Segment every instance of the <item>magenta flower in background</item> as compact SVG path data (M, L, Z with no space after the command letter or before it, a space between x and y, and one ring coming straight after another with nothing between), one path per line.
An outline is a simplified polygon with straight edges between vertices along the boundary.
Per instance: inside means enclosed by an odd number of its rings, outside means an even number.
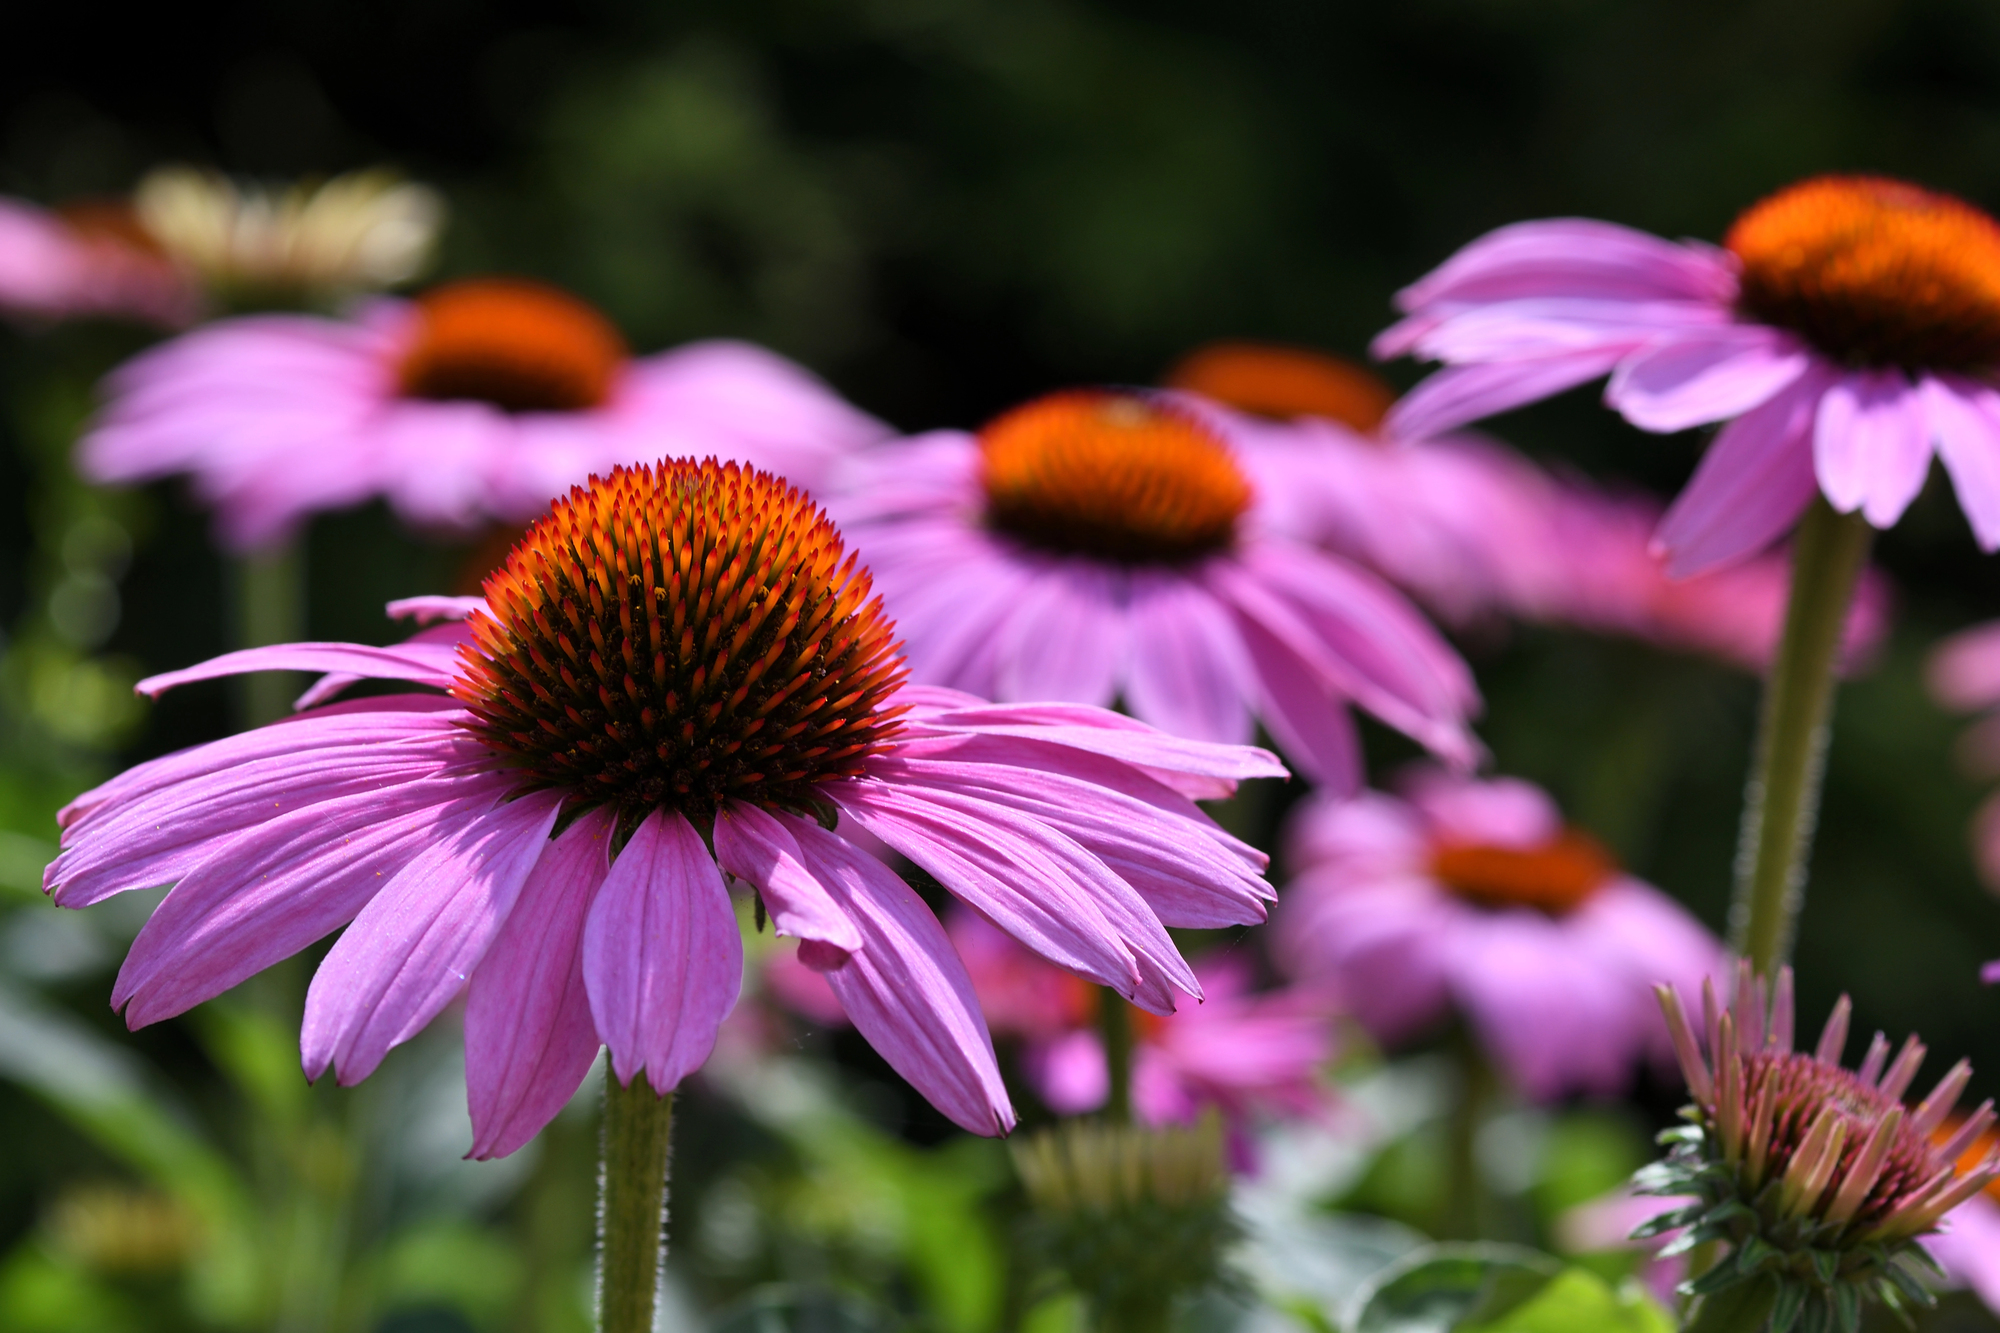
M1670 579L1650 542L1662 508L1641 494L1612 494L1579 478L1554 475L1494 439L1467 432L1427 440L1390 440L1382 430L1394 393L1367 369L1309 349L1220 343L1193 354L1166 378L1232 439L1253 442L1245 452L1253 460L1281 459L1285 471L1265 491L1270 525L1375 570L1452 625L1470 626L1504 617L1627 636L1761 670L1776 648L1789 586L1789 556L1778 551L1693 578ZM1886 629L1888 588L1871 569L1850 617L1845 655L1850 668L1866 660Z
M126 206L112 203L76 206L62 211L48 211L22 200L0 197L0 313L38 321L83 317L117 317L172 328L191 321L199 305L199 293L189 278L167 258Z
M287 538L312 514L382 497L410 524L454 530L489 521L522 523L542 513L550 497L616 465L660 457L721 457L768 469L811 487L834 455L890 433L800 367L747 343L708 342L634 359L606 318L566 293L518 279L480 279L445 285L411 302L378 297L351 319L276 314L217 322L141 355L110 377L105 409L79 446L79 467L91 481L122 484L187 473L200 499L214 507L220 539L234 550L253 550Z
M932 912L884 863L829 827L866 829L1041 955L1158 1013L1202 991L1165 928L1256 922L1266 913L1263 856L1220 831L1190 800L1284 771L1266 751L1179 740L1114 713L1075 705L992 705L956 692L910 687L870 579L809 499L768 475L710 461L618 470L559 501L491 578L457 645L437 636L392 648L305 643L248 650L143 683L146 693L248 670L302 670L407 681L430 690L336 704L141 765L72 802L46 883L57 904L80 908L127 889L173 884L125 960L111 998L134 1027L178 1014L345 926L310 986L301 1041L306 1074L356 1083L463 992L474 1156L504 1155L528 1140L572 1095L603 1044L617 1079L669 1090L705 1059L738 992L743 952L723 874L748 883L887 1061L961 1126L1001 1133L1014 1121L969 977ZM469 604L435 598L408 610L446 615Z
M1668 1062L1672 1051L1650 987L1660 981L1697 987L1722 958L1719 943L1667 895L1620 870L1598 843L1565 824L1553 801L1538 788L1517 779L1471 780L1431 769L1412 773L1401 797L1371 791L1347 802L1315 797L1295 818L1287 839L1291 880L1275 925L1274 955L1292 977L1333 986L1352 1013L1382 1042L1397 1044L1460 1014L1502 1074L1529 1098L1546 1101L1574 1091L1610 1093L1625 1087L1641 1059Z
M2000 547L2000 396L1988 381L2000 358L2000 224L1960 200L1881 178L1828 176L1793 185L1744 212L1718 249L1694 241L1672 243L1608 223L1569 219L1514 224L1475 241L1396 298L1408 317L1377 338L1377 355L1414 354L1449 366L1417 387L1391 414L1388 427L1399 436L1429 436L1610 374L1605 400L1636 427L1661 433L1726 422L1656 534L1676 576L1701 572L1754 555L1788 531L1817 490L1840 512L1861 512L1876 528L1891 526L1922 488L1935 450L1982 547Z
M849 461L829 502L869 563L905 637L914 678L1004 700L1049 698L1103 706L1117 700L1136 717L1173 734L1226 743L1245 741L1260 720L1301 772L1346 791L1359 787L1360 764L1350 702L1462 765L1478 753L1465 725L1478 700L1467 668L1411 605L1373 575L1268 529L1265 495L1284 494L1297 469L1288 459L1222 435L1204 415L1164 395L1094 390L1061 393L1023 405L972 434L946 430L861 452Z
M1959 753L1962 765L1977 777L2000 777L2000 688L2000 622L1991 622L1956 633L1934 649L1927 665L1927 680L1932 696L1942 705L1959 711L1988 713L1960 740ZM1971 836L1975 865L1988 888L2000 893L2000 793L1984 802L1974 817ZM2000 968L1988 965L1988 981L2000 979Z

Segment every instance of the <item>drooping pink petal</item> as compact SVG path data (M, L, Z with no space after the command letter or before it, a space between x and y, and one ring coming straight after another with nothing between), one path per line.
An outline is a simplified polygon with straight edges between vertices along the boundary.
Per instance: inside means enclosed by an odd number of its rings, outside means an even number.
M1364 781L1359 739L1345 702L1335 697L1323 673L1259 621L1244 615L1240 626L1260 687L1260 714L1267 729L1303 775L1337 794L1350 795L1360 790Z
M610 812L600 808L577 819L541 856L493 943L471 976L465 1014L466 1085L474 1136L470 1156L479 1159L506 1156L525 1144L568 1103L592 1065L600 1045L582 972L582 935L589 908L609 869L608 851L615 820Z
M189 683L258 671L302 671L377 679L400 679L445 689L455 677L456 650L436 644L409 643L385 649L344 643L302 643L238 650L189 668L145 678L135 687L139 693L155 698L169 690Z
M761 891L777 932L847 953L861 947L862 937L837 900L803 864L799 848L785 824L757 806L739 802L726 805L715 817L713 836L716 861L723 870Z
M1168 735L1109 710L1074 704L1012 704L982 706L932 713L912 723L915 731L1011 735L1117 759L1145 771L1181 791L1180 776L1217 779L1228 784L1252 778L1289 776L1281 762L1268 751L1248 746L1221 745ZM1228 793L1202 787L1197 799Z
M1819 404L1814 433L1815 468L1820 488L1834 508L1844 513L1860 510L1871 524L1882 529L1893 525L1921 489L1929 470L1932 450L1921 394L1900 370L1850 373L1830 384Z
M1987 386L1959 376L1938 374L1924 376L1920 389L1931 434L1952 481L1962 508L1982 549L1990 552L2000 548L2000 394Z
M1254 689L1247 651L1228 613L1211 598L1179 578L1150 571L1135 571L1132 577L1132 600L1129 612L1131 648L1125 674L1125 700L1135 715L1167 733L1234 745L1249 740L1252 728L1246 700Z
M545 847L562 798L559 793L539 791L464 820L411 859L361 911L324 960L308 991L301 1048L308 1077L316 1079L331 1065L344 1087L373 1073L388 1050L415 1035L462 989L512 908L523 884Z
M1626 361L1612 374L1605 401L1641 430L1669 433L1737 416L1763 403L1806 371L1811 357L1790 335L1756 324L1732 324L1681 333Z
M1818 400L1831 377L1816 366L1772 399L1726 425L1708 449L1694 475L1663 518L1655 540L1669 554L1668 574L1681 579L1727 565L1760 552L1791 527L1817 490L1811 442Z
M998 631L995 694L1001 700L1059 700L1102 706L1112 703L1127 655L1127 635L1120 574L1087 561L1051 561L1023 588Z
M734 1005L742 979L742 943L721 874L699 835L679 813L659 810L647 816L614 861L585 925L583 955L586 983L598 1033L610 1050L614 1075L627 1085L643 1071L656 1093L670 1092L709 1057L722 1021Z
M1440 302L1494 302L1546 296L1579 297L1613 300L1698 301L1726 307L1735 299L1737 284L1730 257L1704 245L1671 242L1631 228L1593 219L1558 218L1519 222L1491 231L1461 248L1437 268L1396 294L1396 307L1410 312Z
M1416 355L1450 364L1533 361L1599 349L1620 348L1629 353L1686 335L1728 326L1729 313L1701 302L1545 297L1469 306L1449 311L1414 342Z
M1441 435L1471 422L1547 398L1609 373L1634 348L1628 342L1536 358L1448 367L1433 373L1400 399L1383 422L1382 432L1395 439L1422 440Z
M453 775L404 782L384 792L367 792L286 813L200 848L207 854L188 868L142 929L118 974L111 1000L134 1028L174 1016L305 948L353 919L399 872L432 845L492 811L515 783L509 775Z
M864 942L844 966L824 974L854 1025L899 1073L955 1123L975 1134L1006 1134L1016 1121L971 980L943 928L920 898L880 861L804 820L788 819L809 868L859 929Z

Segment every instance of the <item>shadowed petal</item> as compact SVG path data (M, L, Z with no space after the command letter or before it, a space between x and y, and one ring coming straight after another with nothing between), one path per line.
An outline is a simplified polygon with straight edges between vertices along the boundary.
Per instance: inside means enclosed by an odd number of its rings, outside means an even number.
M1133 598L1129 613L1132 644L1125 676L1125 699L1136 716L1172 734L1221 743L1240 744L1250 739L1251 727L1247 699L1254 688L1247 652L1228 613L1210 596L1175 577L1142 571L1133 575Z
M586 983L598 1033L610 1049L616 1078L628 1086L643 1068L654 1091L666 1094L708 1059L722 1021L735 1003L742 976L742 943L721 874L699 835L678 812L657 811L647 816L614 861L585 925L583 955Z
M580 817L544 852L525 883L514 908L471 978L465 1016L466 1084L474 1135L471 1157L482 1159L504 1156L524 1145L565 1106L587 1073L600 1046L584 982L581 941L587 912L609 869L608 850L615 819L602 808Z
M723 869L761 892L778 934L815 941L846 953L861 947L861 935L839 904L803 865L798 846L785 824L755 805L732 803L718 812L713 833L717 864Z
M1007 700L1062 700L1102 706L1112 701L1127 654L1127 631L1118 575L1081 560L1051 562L1021 590L998 631L995 695Z
M1445 433L1471 422L1546 398L1609 373L1633 348L1629 342L1542 357L1451 367L1433 373L1399 400L1383 423L1382 432L1395 439L1420 440Z
M1820 488L1834 508L1844 513L1861 510L1869 523L1881 529L1893 525L1920 491L1928 473L1932 450L1921 394L1901 371L1853 372L1832 384L1820 401L1815 425L1814 458Z
M1648 431L1669 433L1737 416L1766 401L1805 372L1811 358L1792 336L1759 325L1729 324L1710 330L1689 330L1621 364L1607 386L1605 400L1635 426Z
M388 1050L415 1035L460 991L504 921L547 842L561 799L557 793L539 792L463 820L410 860L362 910L326 957L308 990L301 1048L308 1077L316 1079L331 1065L343 1086L353 1084L374 1071Z
M1818 399L1830 377L1816 367L1770 401L1726 425L1708 449L1694 475L1663 518L1654 542L1669 553L1668 574L1683 579L1757 554L1791 528L1817 490L1811 441Z

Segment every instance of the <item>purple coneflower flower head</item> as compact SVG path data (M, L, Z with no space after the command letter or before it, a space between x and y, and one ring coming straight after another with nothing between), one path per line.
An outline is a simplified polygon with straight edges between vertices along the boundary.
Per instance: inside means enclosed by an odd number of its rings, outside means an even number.
M1502 1074L1530 1099L1549 1100L1577 1091L1615 1093L1627 1085L1641 1060L1670 1065L1671 1048L1650 989L1659 980L1696 987L1721 960L1720 944L1670 897L1624 871L1590 835L1567 825L1549 795L1519 779L1472 780L1425 768L1405 780L1403 797L1373 791L1347 801L1314 798L1294 818L1288 837L1291 880L1275 925L1273 955L1293 977L1329 985L1377 1040L1399 1044L1461 1016Z
M1696 242L1669 242L1605 222L1565 219L1510 225L1470 244L1396 298L1408 317L1377 338L1378 355L1413 354L1449 365L1408 395L1391 415L1390 429L1409 437L1432 434L1610 375L1605 401L1637 427L1661 433L1726 422L1656 534L1678 576L1752 556L1789 530L1817 490L1840 512L1859 512L1878 529L1893 525L1923 486L1934 451L1942 460L1981 546L2000 547L2000 396L1989 380L2000 359L2000 223L1960 200L1881 177L1826 176L1790 186L1744 212L1718 249Z
M1878 1032L1855 1071L1840 1065L1852 1007L1842 995L1811 1053L1794 1050L1793 974L1782 967L1769 990L1743 963L1731 1006L1719 1010L1712 983L1705 984L1700 1036L1673 986L1658 992L1692 1099L1685 1126L1662 1137L1674 1145L1666 1159L1639 1173L1638 1192L1693 1198L1640 1228L1641 1236L1685 1227L1671 1252L1721 1240L1729 1250L1683 1290L1705 1297L1749 1281L1774 1281L1777 1292L1768 1327L1784 1333L1797 1322L1810 1333L1837 1327L1852 1333L1864 1302L1877 1299L1897 1309L1932 1301L1923 1279L1937 1267L1916 1241L2000 1175L2000 1154L1962 1169L1959 1155L1994 1123L1989 1101L1941 1142L1936 1138L1970 1078L1970 1064L1961 1060L1913 1107L1903 1100L1927 1052L1912 1036L1891 1060L1889 1042Z
M318 643L251 649L141 684L144 692L248 670L287 669L407 681L439 690L343 702L142 765L81 797L62 813L62 851L45 876L57 904L80 908L127 889L173 883L122 966L112 997L134 1027L175 1015L345 926L310 985L301 1042L306 1073L354 1084L463 993L474 1156L501 1155L522 1145L569 1099L603 1045L617 1079L669 1090L704 1061L739 990L743 950L724 875L746 883L886 1059L959 1125L989 1135L1014 1123L970 978L926 902L842 830L865 829L1038 953L1159 1013L1201 988L1165 928L1259 921L1270 898L1261 855L1220 831L1191 800L1284 770L1266 751L1184 741L1107 711L1072 705L992 705L959 693L906 686L892 626L837 531L801 493L769 475L710 461L618 470L557 502L488 581L484 603L437 599L416 610L472 612L457 643L431 636L389 649Z
M871 567L906 637L914 678L1004 700L1048 698L1102 705L1118 700L1135 716L1176 735L1238 743L1261 721L1300 770L1343 791L1359 786L1361 764L1349 704L1360 706L1454 762L1469 763L1478 751L1465 725L1478 700L1467 668L1411 605L1371 574L1268 529L1265 498L1291 473L1188 406L1161 394L1088 390L1058 393L1011 410L974 435L945 430L862 453L852 460L833 505Z
M596 309L561 291L522 279L484 278L443 285L412 301L376 298L351 319L269 314L216 322L143 354L112 375L104 411L79 445L79 468L93 482L128 483L186 473L199 499L215 508L218 538L233 550L253 550L286 538L314 513L383 497L405 521L420 527L458 531L491 520L521 524L542 514L550 497L612 467L660 457L716 456L765 468L809 486L837 452L887 436L887 428L850 406L809 373L768 351L732 341L699 343L650 357L631 357L619 332Z
M200 305L199 290L140 223L130 206L120 201L86 202L51 211L19 199L0 198L0 313L32 321L90 317L122 318L172 328L191 321Z

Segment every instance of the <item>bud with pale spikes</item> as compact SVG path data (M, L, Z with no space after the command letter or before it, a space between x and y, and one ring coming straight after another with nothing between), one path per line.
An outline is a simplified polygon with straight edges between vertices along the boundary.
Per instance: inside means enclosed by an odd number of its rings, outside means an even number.
M1856 1331L1864 1303L1874 1299L1899 1310L1933 1302L1924 1278L1937 1270L1915 1240L2000 1175L2000 1153L1963 1172L1956 1160L1996 1120L1991 1101L1981 1105L1947 1141L1933 1142L1971 1076L1962 1059L1914 1109L1902 1101L1927 1051L1911 1036L1891 1062L1888 1041L1878 1032L1854 1072L1838 1063L1847 1039L1852 1004L1842 995L1811 1055L1793 1050L1794 988L1789 967L1768 988L1744 963L1731 1006L1718 1008L1712 984L1704 984L1699 1035L1675 990L1657 988L1693 1103L1681 1113L1689 1123L1662 1136L1672 1147L1667 1159L1642 1170L1634 1185L1640 1193L1692 1196L1694 1201L1639 1228L1639 1238L1684 1229L1668 1250L1676 1253L1710 1241L1728 1246L1721 1259L1682 1288L1689 1295L1707 1298L1749 1282L1768 1284L1770 1333Z

